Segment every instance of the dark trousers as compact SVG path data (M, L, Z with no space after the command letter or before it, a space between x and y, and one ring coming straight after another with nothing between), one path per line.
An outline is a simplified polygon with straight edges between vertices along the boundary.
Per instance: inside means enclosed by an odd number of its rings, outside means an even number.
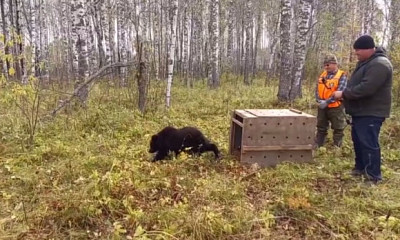
M343 104L338 107L332 108L318 109L317 122L317 131L316 142L318 146L322 146L324 144L326 136L328 133L330 123L333 130L333 135L334 145L340 146L342 142L342 139L344 135L344 129L346 125L346 121L345 116Z
M373 180L377 181L382 179L381 170L381 154L379 142L379 135L382 124L385 119L380 117L352 117L352 138L354 146L355 156L355 169L362 171L365 171L368 175Z

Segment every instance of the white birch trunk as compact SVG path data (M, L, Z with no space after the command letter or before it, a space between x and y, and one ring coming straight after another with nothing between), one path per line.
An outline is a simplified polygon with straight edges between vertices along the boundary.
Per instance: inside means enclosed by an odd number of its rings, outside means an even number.
M257 62L258 52L260 41L261 36L263 31L264 21L263 15L261 9L258 9L257 24L257 28L255 38L255 42L253 59L252 64L252 74L253 78L255 77L257 69L258 64Z
M170 24L167 29L168 31L167 35L169 39L168 44L169 45L168 50L168 58L167 65L168 63L167 76L166 100L166 107L168 108L170 107L171 95L171 89L173 77L174 64L175 52L176 34L177 16L178 4L178 0L172 0L170 1L169 12Z
M198 19L200 20L199 25L201 30L200 31L200 38L198 39L199 45L201 47L199 63L199 73L202 78L208 78L207 74L207 70L209 66L209 61L208 57L209 49L208 51L209 46L209 42L207 40L208 36L209 36L207 32L207 21L206 23L207 15L207 10L208 2L211 0L200 0L199 3L200 18Z
M36 22L37 8L36 0L30 0L31 10L30 26L31 30L31 55L32 57L31 62L32 66L31 71L33 76L36 76L37 61L38 61L37 57L37 53L38 49L37 50L38 43Z
M60 26L62 26L62 31L61 29L63 45L64 52L63 50L64 55L63 60L65 61L66 65L66 69L67 75L66 77L69 81L71 74L73 71L73 60L71 52L71 41L70 37L71 27L71 19L70 4L69 0L61 0L61 9Z
M27 84L28 82L28 78L25 63L25 59L20 57L24 52L25 47L23 43L24 41L25 36L21 35L24 28L26 28L26 27L23 22L22 9L22 2L18 1L15 1L16 9L16 34L21 37L21 41L17 41L16 46L16 56L21 59L19 59L17 65L18 67L19 65L19 69L17 69L17 74L19 74L19 79L21 79L21 84Z
M371 0L363 0L361 4L362 4L362 8L361 6L363 16L362 21L363 29L362 34L371 34L371 29L372 19L371 19L373 15L372 6Z
M90 12L90 16L87 16L88 24L87 28L88 36L87 42L89 58L89 73L92 74L98 69L98 57L96 53L97 52L96 45L97 40L96 38L95 19L93 18L93 14L94 13ZM91 6L91 9L93 9L93 6Z
M124 63L127 62L127 56L126 29L127 25L124 20L125 18L126 20L125 12L126 6L121 2L119 2L118 13L118 23L117 32L118 40L117 38L119 50L119 57L120 57L119 61ZM122 87L127 85L126 79L127 75L127 68L125 67L121 67L120 69L121 83Z
M311 7L311 0L300 0L300 5L298 9L297 28L295 40L294 57L294 65L292 83L290 93L290 101L302 96L301 95L301 81L303 73L305 61L306 54L307 34L309 32L308 23L310 17Z
M246 12L245 23L245 30L246 36L245 45L244 66L245 64L244 71L244 82L247 86L251 84L251 82L249 78L249 74L251 70L251 62L250 64L251 58L251 43L253 39L252 32L252 22L253 20L252 15L253 17L252 6L251 1L247 1L246 5L246 9L245 14Z
M209 4L210 4L210 44L210 64L211 70L209 78L209 84L211 88L215 88L219 87L220 83L219 78L219 0L211 0Z
M48 15L45 14L46 10L45 8L45 4L41 1L38 8L40 12L39 15L40 16L38 19L40 28L39 29L39 46L38 50L39 60L39 64L43 67L40 67L40 72L42 79L44 79L48 84L49 82L49 76L47 63L46 58L47 60L49 55L48 52L48 45L49 39L48 30L47 26L49 26L48 22Z
M160 60L159 62L160 56L159 58L160 54L159 48L160 42L159 20L160 16L159 9L158 5L152 4L148 4L149 9L151 9L149 12L149 24L152 30L152 33L150 37L151 47L152 48L151 53L151 60L153 63L151 73L154 78L158 81L160 78L159 73L160 75L159 67L160 69Z
M190 29L191 27L190 36L190 44L189 42L190 48L190 55L189 64L188 69L189 67L190 76L188 82L189 87L191 87L193 82L194 74L194 65L196 61L197 57L196 47L197 37L198 35L196 29L197 24L195 15L195 7L192 7L191 12L191 22Z
M202 31L203 33L202 22L201 13L203 9L202 8L200 0L200 1L196 2L199 4L195 4L192 9L192 32L191 37L192 35L191 42L192 40L191 47L191 72L192 78L196 78L201 76L201 71L202 71L201 67L202 39Z
M278 96L278 100L283 101L289 101L289 95L291 84L291 77L290 79L291 73L291 39L290 35L291 29L291 0L281 0L281 11L280 34L281 58L280 78L279 83Z
M397 44L400 44L400 0L391 0L389 11L391 12L389 13L390 19L390 33L389 50L392 51L394 50Z
M72 36L74 59L74 69L76 76L75 89L78 89L89 75L89 64L87 44L87 24L85 0L73 0L71 8L72 20ZM85 107L88 95L88 86L84 86L78 93L78 97L80 101L81 105Z
M187 2L185 1L184 5L185 4L183 20L183 39L182 48L183 54L182 58L183 66L183 76L185 80L188 87L190 87L190 82L188 76L189 48L190 48L189 41L188 41L190 37L189 34L189 24L190 24L188 16L190 9Z
M234 2L235 1L231 0L228 3L228 17L227 22L228 26L227 41L227 60L229 67L230 65L230 70L233 70L233 66L232 66L234 63L233 59L234 39L234 23L235 15Z
M112 53L110 45L112 44L110 37L112 38L110 29L111 29L110 25L111 21L110 19L111 17L110 8L111 10L111 5L110 0L107 0L101 5L100 10L100 16L101 20L102 34L103 38L101 40L102 45L105 59L104 60L104 65L109 65L112 61Z

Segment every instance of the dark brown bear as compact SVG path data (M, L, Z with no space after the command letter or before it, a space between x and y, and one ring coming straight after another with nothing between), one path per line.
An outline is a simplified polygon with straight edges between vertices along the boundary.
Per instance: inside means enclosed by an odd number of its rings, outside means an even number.
M170 152L174 152L177 157L180 152L184 151L188 153L201 155L200 154L204 152L213 151L216 159L220 158L220 153L216 145L210 142L201 132L201 131L194 127L186 127L179 129L174 128L169 126L164 128L157 134L152 136L150 143L149 153L157 153L152 161L156 161L164 159Z

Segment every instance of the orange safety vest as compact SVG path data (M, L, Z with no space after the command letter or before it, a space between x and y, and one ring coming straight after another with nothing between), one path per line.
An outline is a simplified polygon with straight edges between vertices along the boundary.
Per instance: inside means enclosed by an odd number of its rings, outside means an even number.
M345 71L340 70L339 69L332 79L326 79L327 73L328 75L327 71L323 71L323 72L320 76L318 82L318 91L320 99L325 100L329 99L332 96L333 92L337 91L338 86L339 84L339 80L344 72ZM328 107L329 108L337 107L341 105L341 101L336 101L334 102L329 104Z

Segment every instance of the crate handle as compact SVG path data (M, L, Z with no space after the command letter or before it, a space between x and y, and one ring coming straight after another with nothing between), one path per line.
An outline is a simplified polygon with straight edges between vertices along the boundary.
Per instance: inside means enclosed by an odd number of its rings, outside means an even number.
M296 113L301 114L302 114L302 111L296 109L290 108L289 110Z

